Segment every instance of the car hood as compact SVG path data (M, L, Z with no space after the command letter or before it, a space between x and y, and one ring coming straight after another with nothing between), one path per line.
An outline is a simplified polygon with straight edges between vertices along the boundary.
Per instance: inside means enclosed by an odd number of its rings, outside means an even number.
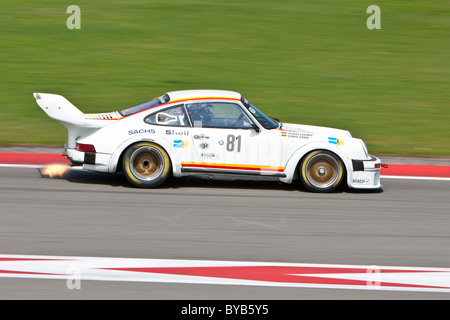
M326 135L338 138L344 138L353 137L349 131L340 129L326 127L307 125L295 124L285 123L281 123L280 130L293 131L303 133L315 134Z

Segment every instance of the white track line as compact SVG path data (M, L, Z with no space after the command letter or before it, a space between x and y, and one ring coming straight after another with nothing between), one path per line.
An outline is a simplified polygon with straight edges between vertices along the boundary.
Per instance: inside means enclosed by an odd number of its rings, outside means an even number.
M0 164L0 169L1 167L6 168L16 168L33 169L43 169L48 167L50 165L32 165L14 164ZM83 170L81 167L71 167L70 170L80 171Z
M0 164L0 167L7 168L17 168L34 169L41 169L47 167L44 165L26 165L8 164Z

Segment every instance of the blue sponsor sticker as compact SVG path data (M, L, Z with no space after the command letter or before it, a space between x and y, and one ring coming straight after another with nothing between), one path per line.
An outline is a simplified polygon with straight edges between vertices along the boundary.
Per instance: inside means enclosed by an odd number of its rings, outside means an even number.
M187 148L189 145L188 141L184 140L174 140L173 147L178 148Z
M328 137L328 142L332 144L335 144L340 146L344 145L344 140L337 138L332 137Z

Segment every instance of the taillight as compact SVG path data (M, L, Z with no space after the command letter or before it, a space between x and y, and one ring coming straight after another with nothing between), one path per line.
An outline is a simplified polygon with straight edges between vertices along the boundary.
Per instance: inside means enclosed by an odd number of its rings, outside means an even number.
M86 144L84 144L76 143L76 150L86 152L96 152L94 145Z

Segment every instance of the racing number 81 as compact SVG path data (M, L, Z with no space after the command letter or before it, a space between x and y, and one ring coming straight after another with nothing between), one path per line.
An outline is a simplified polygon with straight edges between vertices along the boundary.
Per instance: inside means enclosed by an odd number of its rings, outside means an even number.
M235 145L236 147L236 152L240 152L241 150L241 136L228 135L227 138L226 150L230 152L233 152L235 149Z

